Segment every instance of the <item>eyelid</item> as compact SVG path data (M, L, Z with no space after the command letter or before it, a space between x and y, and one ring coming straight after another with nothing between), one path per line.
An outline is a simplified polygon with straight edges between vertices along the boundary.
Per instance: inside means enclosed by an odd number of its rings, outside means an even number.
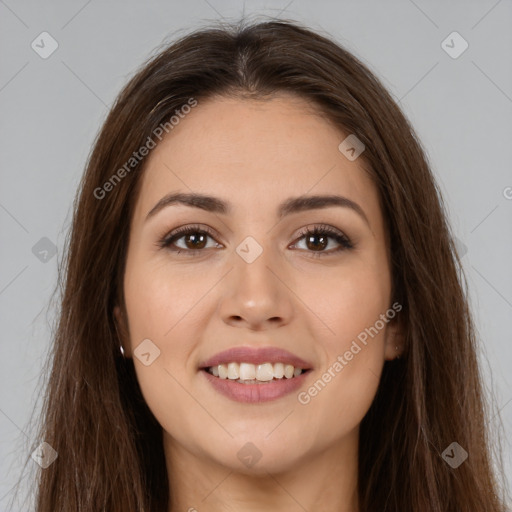
M189 233L203 233L216 241L214 242L219 243L216 238L220 238L214 230L207 225L195 224L181 226L171 230L166 230L162 236L158 237L157 246L164 249L168 247L172 239L178 240ZM190 249L186 250L179 248L180 251L193 252L197 250ZM204 249L199 249L196 251L204 251Z
M300 249L300 251L308 253L314 257L319 257L332 255L342 251L354 248L354 244L344 232L332 226L321 223L319 224L310 224L300 229L293 242L286 247L293 247L306 236L325 234L327 238L334 239L340 247L326 251L311 251ZM159 238L156 244L159 248L168 250L175 253L180 253L184 252L193 255L201 252L205 252L205 248L201 249L194 249L172 248L172 244L189 234L196 233L201 233L214 240L216 244L225 245L217 241L218 236L213 229L206 225L194 224L181 226L165 233L162 237Z
M328 238L336 239L336 241L341 247L335 250L323 251L306 251L315 255L326 254L332 254L344 249L350 249L354 248L354 244L348 236L343 231L328 224L321 223L319 224L314 224L308 225L300 229L298 235L295 239L292 245L296 244L306 236L308 236L319 234L326 234Z

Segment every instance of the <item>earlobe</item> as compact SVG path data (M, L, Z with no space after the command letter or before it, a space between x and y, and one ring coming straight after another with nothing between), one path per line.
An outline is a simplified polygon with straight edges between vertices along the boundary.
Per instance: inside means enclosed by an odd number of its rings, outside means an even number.
M399 320L395 319L394 321L390 321L386 328L385 337L385 360L391 361L400 358L403 354L405 345L404 340L403 326Z
M122 310L117 304L114 308L114 322L118 338L119 349L124 358L131 358L131 352L127 326L126 325L126 320Z

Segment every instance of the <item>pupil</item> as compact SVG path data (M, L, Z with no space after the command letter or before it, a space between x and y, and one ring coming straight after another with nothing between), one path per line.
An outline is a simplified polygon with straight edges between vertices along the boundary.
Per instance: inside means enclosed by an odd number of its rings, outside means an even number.
M326 236L312 235L308 237L308 241L307 242L309 248L309 244L313 239L318 238L322 240L321 245L315 244L313 243L312 245L317 248L319 247L321 248L325 248L327 245Z
M200 235L190 234L192 235L188 235L188 240L190 240L192 241L190 245L192 245L192 249L196 249L201 248L204 246L204 235ZM197 244L198 238L202 238L203 239L202 241L203 243L199 248ZM189 244L187 240L187 242L187 247Z

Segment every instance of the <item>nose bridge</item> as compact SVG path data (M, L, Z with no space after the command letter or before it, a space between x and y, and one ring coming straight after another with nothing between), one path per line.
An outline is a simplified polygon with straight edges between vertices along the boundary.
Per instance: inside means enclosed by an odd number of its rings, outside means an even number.
M272 245L272 239L261 234L256 237L249 235L236 247L234 257L235 272L233 277L237 281L236 285L241 287L241 291L247 288L250 293L263 294L273 294L279 283L274 274L275 268L279 267L277 252Z
M288 321L292 312L288 288L283 284L284 276L280 276L283 271L280 262L277 248L272 245L271 237L261 234L254 236L247 236L236 246L232 256L233 269L227 277L225 292L221 300L220 311L224 321L230 321L235 318L253 326L260 325L266 321L279 319L282 323Z

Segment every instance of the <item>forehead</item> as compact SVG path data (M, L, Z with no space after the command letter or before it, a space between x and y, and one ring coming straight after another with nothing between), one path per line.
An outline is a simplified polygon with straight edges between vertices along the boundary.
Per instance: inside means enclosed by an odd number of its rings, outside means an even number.
M135 214L144 216L162 196L170 192L201 192L221 197L234 204L235 208L256 212L273 208L288 197L309 194L340 193L361 204L369 216L379 215L377 190L370 178L361 166L362 160L349 161L337 148L348 134L336 127L311 103L296 96L283 94L268 100L252 100L217 97L197 104L148 155Z

